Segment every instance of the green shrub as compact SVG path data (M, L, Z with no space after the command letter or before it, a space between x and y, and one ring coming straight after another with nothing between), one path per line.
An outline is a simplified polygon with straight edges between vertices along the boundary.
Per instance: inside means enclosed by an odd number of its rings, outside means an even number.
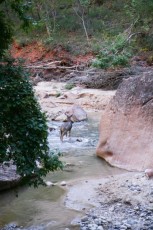
M120 34L113 40L115 41L108 41L103 45L102 49L97 56L98 57L94 60L93 61L93 66L98 67L105 69L116 66L125 66L127 65L132 54L130 45L129 44L128 40L125 34Z
M0 57L4 54L5 50L6 49L7 49L12 38L11 30L10 25L9 26L5 18L5 16L0 10Z
M0 63L0 125L0 163L6 162L12 160L17 167L17 173L19 173L23 179L24 182L27 182L31 185L37 186L44 183L42 177L46 176L49 171L53 171L57 169L62 167L62 163L59 161L58 154L50 151L48 146L47 137L48 136L47 129L46 118L35 98L33 90L31 85L28 79L28 74L24 70L22 64L12 59L7 60L2 60ZM42 166L38 168L38 162Z
M57 92L56 97L60 97L61 95L61 93L59 92Z
M73 83L68 83L65 85L65 89L70 90L75 87L75 84Z

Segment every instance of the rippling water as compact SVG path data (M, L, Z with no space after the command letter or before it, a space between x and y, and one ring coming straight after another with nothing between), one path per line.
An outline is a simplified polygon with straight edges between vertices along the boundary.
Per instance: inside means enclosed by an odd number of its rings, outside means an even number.
M72 210L67 209L64 205L63 199L64 201L65 190L59 186L61 181L67 181L80 178L99 176L103 177L116 174L121 172L121 170L109 166L106 162L101 159L96 157L95 152L96 145L98 141L98 129L99 119L93 119L92 115L89 114L89 120L81 122L75 123L73 125L71 137L65 137L62 144L59 137L59 128L61 124L60 122L49 122L48 126L56 129L50 132L48 137L49 143L51 149L59 149L62 154L61 159L66 165L63 171L59 171L48 174L45 180L56 183L57 185L49 187L40 187L36 189L24 187L20 188L19 187L17 193L16 190L6 191L0 194L0 227L10 223L14 222L21 226L25 227L34 226L34 229L55 230L65 229L67 227L71 229L80 229L76 226L71 226L71 221L76 217L80 217L82 213ZM18 198L16 195L18 192Z

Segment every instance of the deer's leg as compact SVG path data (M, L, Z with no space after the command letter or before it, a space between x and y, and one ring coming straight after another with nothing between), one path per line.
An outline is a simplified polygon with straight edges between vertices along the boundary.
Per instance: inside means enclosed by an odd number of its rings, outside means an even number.
M62 134L60 138L61 140L63 143L63 136Z
M63 143L63 133L64 132L60 131L60 139Z

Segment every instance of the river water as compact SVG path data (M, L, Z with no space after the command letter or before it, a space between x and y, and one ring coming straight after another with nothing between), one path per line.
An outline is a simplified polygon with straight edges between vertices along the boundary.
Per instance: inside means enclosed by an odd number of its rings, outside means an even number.
M66 208L64 205L64 200L66 193L65 186L60 186L60 182L64 181L67 183L72 180L86 178L93 178L98 176L103 177L121 173L124 171L113 167L110 167L105 161L95 156L95 151L98 140L98 134L99 116L92 113L87 115L89 119L86 121L74 123L72 130L71 137L65 137L62 144L59 138L59 127L62 122L49 122L48 126L56 129L51 131L48 138L51 149L58 149L62 154L61 160L64 162L65 166L64 170L48 174L45 180L55 183L55 186L45 187L40 187L37 189L25 187L14 189L10 191L6 191L0 194L0 230L5 224L14 223L25 228L41 230L64 230L67 228L75 230L79 229L79 227L71 225L72 220L77 217L81 217L82 212Z

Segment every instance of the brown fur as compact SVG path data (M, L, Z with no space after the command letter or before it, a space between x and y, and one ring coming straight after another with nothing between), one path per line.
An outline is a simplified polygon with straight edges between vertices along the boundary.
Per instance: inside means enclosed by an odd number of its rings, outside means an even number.
M67 121L62 124L60 128L60 139L63 143L63 137L68 135L66 134L68 134L70 138L70 136L73 122L71 119L72 115L70 115L66 114L67 118Z

